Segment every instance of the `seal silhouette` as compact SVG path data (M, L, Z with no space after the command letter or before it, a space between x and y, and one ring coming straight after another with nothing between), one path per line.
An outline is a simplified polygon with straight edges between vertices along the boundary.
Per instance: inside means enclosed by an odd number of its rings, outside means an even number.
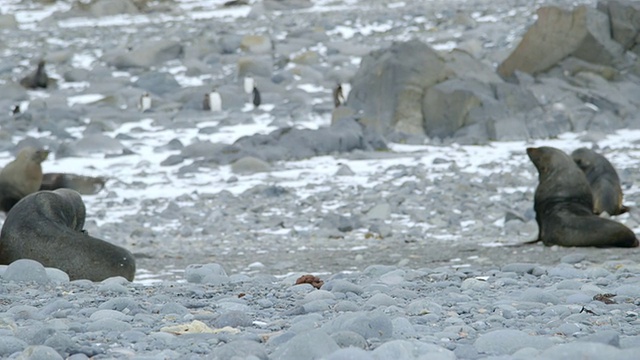
M20 84L24 87L30 89L47 88L49 83L49 78L46 72L45 67L45 60L40 60L38 64L37 69L32 73L26 76L20 80Z
M545 245L576 246L620 247L637 247L639 243L634 233L624 225L615 221L599 217L593 213L593 199L592 192L586 177L570 156L558 149L551 147L539 147L537 148L527 148L527 154L539 172L539 184L536 189L534 200L534 208L539 229L538 241L542 241Z
M48 156L49 150L36 149L32 147L24 147L18 154L16 159L7 164L0 172L0 210L7 212L21 199L26 196L39 190L41 185L43 176L41 164Z
M25 258L35 260L48 267L55 267L67 273L71 280L82 279L101 281L110 277L121 276L132 282L135 272L135 259L128 250L89 235L83 229L86 213L85 206L80 194L72 189L60 189L53 191L39 191L24 198L8 213L0 234L0 264L9 264L16 260Z
M593 196L593 212L596 214L606 212L610 215L618 215L626 212L630 209L622 204L623 195L618 174L612 164L602 155L592 150L585 148L580 148L572 152L571 156L580 169L584 172L591 188Z

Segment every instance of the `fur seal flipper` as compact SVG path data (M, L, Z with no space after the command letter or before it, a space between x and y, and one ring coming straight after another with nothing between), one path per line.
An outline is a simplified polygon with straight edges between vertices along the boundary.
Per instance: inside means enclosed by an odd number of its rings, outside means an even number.
M539 231L539 238L545 245L576 246L595 246L638 247L638 240L633 232L623 224L597 216L593 212L593 198L587 178L574 162L572 158L560 150L552 147L527 148L527 154L536 167L539 173L539 184L535 192L534 205Z
M0 264L9 264L16 260L25 258L36 260L45 266L58 268L66 272L71 280L82 279L101 281L109 277L120 276L132 281L135 273L135 260L132 254L125 249L94 237L88 235L83 229L85 221L85 206L79 193L69 189L60 189L53 191L42 191L29 195L16 204L8 214L0 234Z
M596 214L606 212L610 215L618 215L627 212L628 208L622 204L623 195L618 175L614 167L604 156L586 148L581 148L574 151L571 155L574 161L585 174L591 188L593 196L593 212Z

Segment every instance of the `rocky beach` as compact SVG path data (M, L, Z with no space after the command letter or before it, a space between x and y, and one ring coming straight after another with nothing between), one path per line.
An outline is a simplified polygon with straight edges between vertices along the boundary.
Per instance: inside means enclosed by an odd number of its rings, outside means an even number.
M547 359L588 358L633 359L640 340L638 321L640 258L638 249L545 247L541 244L517 246L538 236L532 201L539 175L524 151L531 146L554 146L568 153L580 147L593 148L607 157L618 171L628 213L613 217L640 235L640 169L640 111L635 14L640 8L623 1L336 1L274 0L239 2L180 0L27 1L9 0L0 4L0 164L6 165L24 145L48 149L52 154L41 164L44 172L78 174L106 179L105 187L96 194L84 195L87 233L131 251L138 267L133 283L117 277L98 282L71 280L60 271L25 259L0 268L0 357L20 359L177 359ZM42 59L49 79L46 88L27 89L20 81L33 72ZM258 107L244 89L245 78L253 79L262 96ZM220 94L220 111L203 110L204 95ZM347 103L335 108L333 92L340 83ZM532 67L521 59L544 54ZM147 109L139 107L146 93L151 99ZM306 273L314 277L295 284Z

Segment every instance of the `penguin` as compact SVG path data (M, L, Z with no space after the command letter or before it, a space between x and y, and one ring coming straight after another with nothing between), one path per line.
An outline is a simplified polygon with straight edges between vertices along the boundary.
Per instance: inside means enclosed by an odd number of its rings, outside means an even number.
M253 96L253 104L255 108L258 108L260 106L261 102L261 97L260 93L258 89L254 83L253 92L252 90Z
M333 90L333 95L334 105L336 108L345 103L345 99L343 93L342 85L339 82L336 87Z
M244 80L244 89L245 93L250 94L252 93L254 88L255 88L255 82L253 78L251 77L245 77Z
M140 98L139 104L139 108L141 112L145 112L151 108L152 100L149 94L150 93L145 92Z
M215 90L210 93L206 93L204 96L203 105L203 109L206 111L220 111L223 109L221 108L222 102L221 97L219 93Z

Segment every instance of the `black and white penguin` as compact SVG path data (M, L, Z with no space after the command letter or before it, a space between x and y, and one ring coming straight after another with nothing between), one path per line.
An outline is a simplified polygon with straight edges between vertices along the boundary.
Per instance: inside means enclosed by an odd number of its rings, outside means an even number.
M336 108L345 103L345 100L341 83L338 83L336 87L333 90L333 97L334 105Z
M243 83L245 93L250 94L252 94L253 90L255 86L255 82L253 78L251 77L245 77L244 80L244 85Z
M260 93L258 89L254 83L253 92L252 90L253 98L253 104L255 108L258 108L260 106L261 102L261 97Z
M150 109L152 104L152 100L149 94L150 93L145 92L145 93L141 95L139 102L139 108L141 112L144 112Z
M220 94L216 91L215 90L213 91L204 95L203 105L203 109L206 111L212 111L217 112L222 110L222 102Z

